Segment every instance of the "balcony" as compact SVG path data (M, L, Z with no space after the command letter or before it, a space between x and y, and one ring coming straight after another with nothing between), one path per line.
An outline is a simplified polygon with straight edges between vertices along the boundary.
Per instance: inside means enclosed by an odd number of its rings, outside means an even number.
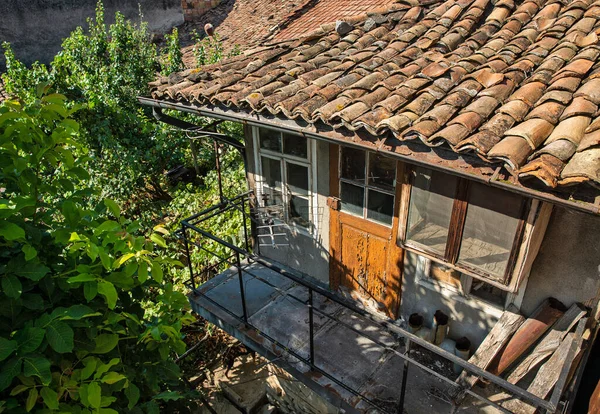
M372 313L335 292L329 290L312 279L252 252L251 247L261 229L260 215L253 209L254 199L250 192L210 208L183 221L180 235L186 249L191 277L189 298L194 311L286 371L333 404L346 412L418 413L423 412L447 413L510 412L500 405L500 396L520 399L535 407L552 412L558 411L561 392L554 392L549 400L542 399L404 330L395 322ZM239 247L207 232L202 227L206 221L224 213L241 215L244 224L240 237ZM486 388L463 389L455 380L458 375L453 368L454 364L492 384ZM195 248L214 255L218 258L207 268L197 269L191 253ZM455 400L458 394L466 395L459 405Z

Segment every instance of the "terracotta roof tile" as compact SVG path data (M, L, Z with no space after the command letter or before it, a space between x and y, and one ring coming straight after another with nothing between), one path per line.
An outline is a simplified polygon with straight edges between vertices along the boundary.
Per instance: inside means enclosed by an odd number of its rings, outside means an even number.
M500 0L396 1L370 15L365 13L370 6L386 4L369 0L355 1L349 11L363 15L345 19L352 25L350 33L340 36L330 22L340 19L340 2L322 0L304 13L297 23L291 22L275 36L274 42L246 52L241 56L171 78L162 78L152 84L153 98L181 101L197 106L216 105L233 106L239 111L265 112L303 121L320 129L323 123L341 131L366 131L373 135L384 135L401 147L415 141L433 147L443 145L460 154L473 152L491 165L499 163L524 183L534 178L551 188L586 183L600 188L600 46L600 6L590 0ZM285 40L286 31L301 37L294 40ZM301 22L303 29L294 32Z

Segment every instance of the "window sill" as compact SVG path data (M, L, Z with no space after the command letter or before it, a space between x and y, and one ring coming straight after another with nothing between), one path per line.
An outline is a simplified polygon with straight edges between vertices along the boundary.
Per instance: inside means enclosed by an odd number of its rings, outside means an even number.
M422 278L417 278L417 284L429 290L433 291L450 300L458 302L479 310L489 315L500 318L503 312L503 308L485 301L477 299L472 296L466 296L457 290L451 287L442 286L437 283L431 282Z

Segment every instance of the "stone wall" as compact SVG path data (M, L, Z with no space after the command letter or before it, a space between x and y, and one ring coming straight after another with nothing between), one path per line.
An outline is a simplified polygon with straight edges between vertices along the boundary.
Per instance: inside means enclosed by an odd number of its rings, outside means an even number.
M94 16L97 0L0 0L0 42L10 42L18 58L28 64L37 61L44 63L50 62L61 47L62 42L76 27L81 26L87 29L87 19ZM103 0L107 23L113 22L115 13L120 10L128 19L139 22L139 13L140 7L144 18L148 22L150 30L154 32L165 32L174 26L183 23L181 0ZM4 70L5 64L3 54L0 54L0 71Z
M207 11L221 3L221 0L181 0L184 18L185 22L190 22L202 15Z

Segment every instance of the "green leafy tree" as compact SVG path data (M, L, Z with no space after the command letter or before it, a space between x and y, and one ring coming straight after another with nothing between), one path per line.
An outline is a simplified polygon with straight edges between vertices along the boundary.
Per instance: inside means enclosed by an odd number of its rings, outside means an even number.
M161 402L180 399L183 395L177 388L180 383L179 367L170 358L173 351L180 353L184 351L181 328L193 319L187 311L187 298L166 281L164 269L180 265L177 261L162 256L156 246L165 247L164 229L158 226L148 235L142 234L138 223L126 220L116 202L106 199L93 209L87 207L96 190L88 185L88 172L81 166L91 154L79 138L80 126L73 118L80 106L67 104L64 95L43 95L44 88L39 88L40 93L32 104L24 105L11 100L0 107L0 411L9 413L54 411L80 413L158 412ZM153 307L143 306L148 302L159 304Z
M177 28L173 28L171 34L166 34L165 37L166 45L162 64L163 68L162 70L163 74L170 74L176 72L181 71L185 68L183 60L183 54L181 48L178 30Z

